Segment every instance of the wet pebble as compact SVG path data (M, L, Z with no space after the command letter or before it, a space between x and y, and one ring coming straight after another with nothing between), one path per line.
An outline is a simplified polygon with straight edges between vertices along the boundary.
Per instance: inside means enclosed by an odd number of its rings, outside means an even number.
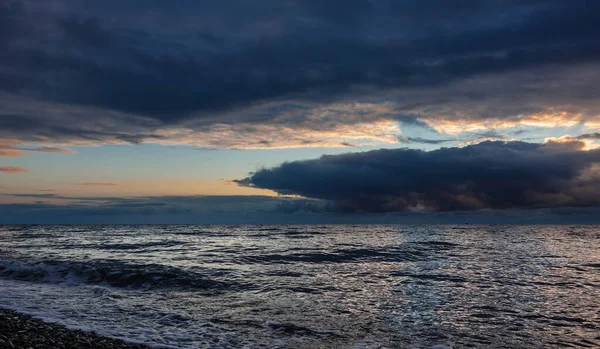
M126 343L116 339L102 337L98 335L77 330L70 330L61 325L43 322L28 315L21 314L13 311L0 309L0 348L12 348L35 349L39 348L100 349L149 349L146 346Z

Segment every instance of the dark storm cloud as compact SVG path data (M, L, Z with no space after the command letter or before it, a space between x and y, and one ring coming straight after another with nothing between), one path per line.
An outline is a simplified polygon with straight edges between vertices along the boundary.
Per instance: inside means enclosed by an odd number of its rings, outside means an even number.
M0 113L0 137L17 138L25 142L37 142L54 141L67 143L74 141L92 144L102 142L140 143L144 140L159 140L165 137L147 131L155 127L157 123L147 120L141 121L135 117L125 118L120 115L114 116L104 112L75 110L66 111L61 108L54 109L51 105L43 104L36 105L25 109L29 113ZM11 107L21 109L23 105L27 105L28 101L24 100L7 102L3 107L5 111Z
M488 142L461 148L444 148L428 152L408 149L382 150L321 157L313 160L289 162L277 167L259 170L246 179L237 181L240 185L273 190L277 192L334 201L340 208L351 211L384 212L417 209L447 211L491 208L496 209L575 206L600 206L600 176L593 169L593 165L600 163L600 150L580 151L583 146L580 142L538 144L519 142Z
M175 7L171 1L68 1L8 0L0 6L0 91L27 99L96 108L92 118L112 121L130 128L125 132L89 123L79 114L69 116L71 122L66 126L41 108L26 115L15 115L2 122L4 130L59 138L68 137L69 133L102 140L116 138L135 143L160 125L179 123L192 117L211 118L216 114L268 103L290 101L320 103L378 94L397 89L433 88L483 74L503 74L524 68L553 67L557 69L598 61L600 54L600 3L589 1L444 1L440 0L412 1L260 1L249 6L243 2L230 0L216 3L181 1ZM109 110L125 116L105 115L97 110ZM598 97L598 90L586 90L589 98ZM242 112L232 123L248 121ZM133 121L131 114L147 117L145 121ZM278 115L262 113L265 122ZM557 93L544 87L541 95ZM471 99L485 98L485 93ZM514 108L526 108L525 103ZM426 104L436 101L422 100Z

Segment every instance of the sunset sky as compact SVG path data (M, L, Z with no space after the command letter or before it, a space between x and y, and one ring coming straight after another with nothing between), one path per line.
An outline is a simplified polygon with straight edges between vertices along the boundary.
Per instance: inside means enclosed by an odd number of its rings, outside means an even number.
M462 220L463 215L528 218L550 217L554 220L595 217L600 194L600 2L553 0L431 0L259 1L7 0L0 3L0 223L54 222L257 222L368 221L370 214L406 217L416 214Z

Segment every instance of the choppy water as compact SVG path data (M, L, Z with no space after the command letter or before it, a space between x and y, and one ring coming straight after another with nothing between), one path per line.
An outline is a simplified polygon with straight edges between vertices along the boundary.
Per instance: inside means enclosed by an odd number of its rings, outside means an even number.
M71 326L144 343L184 348L427 348L440 344L457 348L509 348L600 347L600 226L278 226L0 226L0 306L24 311Z

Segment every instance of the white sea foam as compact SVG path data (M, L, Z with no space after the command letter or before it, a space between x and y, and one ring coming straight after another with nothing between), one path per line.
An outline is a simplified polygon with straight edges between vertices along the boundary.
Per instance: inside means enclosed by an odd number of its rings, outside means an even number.
M118 291L99 287L73 287L57 284L36 284L15 280L4 280L0 283L1 307L32 315L45 321L60 323L71 329L87 331L137 344L144 344L151 347L181 349L204 347L224 348L231 347L231 343L245 344L237 336L215 325L199 319L190 320L181 315L164 311L160 314L143 304L150 300L140 292L124 291L129 296L112 297ZM109 293L111 297L105 297Z

